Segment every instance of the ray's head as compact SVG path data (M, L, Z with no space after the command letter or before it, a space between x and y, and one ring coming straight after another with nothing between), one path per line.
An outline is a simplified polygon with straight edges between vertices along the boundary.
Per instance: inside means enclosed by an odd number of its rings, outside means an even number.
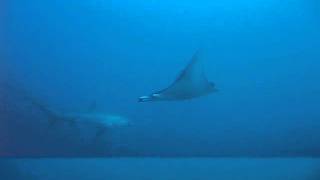
M143 96L139 97L138 102L144 102L157 101L161 100L161 94L157 93L153 93L153 94L147 96Z

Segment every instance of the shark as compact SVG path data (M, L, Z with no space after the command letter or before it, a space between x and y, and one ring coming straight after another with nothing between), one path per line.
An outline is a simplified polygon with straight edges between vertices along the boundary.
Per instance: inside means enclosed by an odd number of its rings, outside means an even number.
M66 124L70 126L75 127L79 124L83 123L87 123L95 125L97 129L95 137L99 137L107 132L112 129L124 127L131 127L133 124L132 120L122 115L110 113L103 111L98 111L96 100L89 106L87 110L79 112L70 112L62 111L58 109L54 108L40 100L36 97L30 92L23 88L22 83L14 82L0 82L0 91L3 89L11 91L9 92L14 92L19 95L20 98L26 102L30 103L31 107L38 109L45 117L48 123L48 128L52 128L57 125L64 125Z
M95 133L95 138L99 137L109 130L110 128L114 128L127 127L132 125L132 122L127 117L115 114L112 114L103 112L93 111L95 110L91 106L88 112L71 112L65 113L59 112L50 108L44 104L39 102L32 99L31 101L33 105L39 109L47 118L49 123L49 127L53 126L56 124L66 123L67 124L74 127L75 126L79 123L94 123L98 125L97 128L96 135Z
M207 95L214 92L218 91L215 84L207 79L201 60L199 56L199 51L196 51L187 65L180 73L173 83L165 89L158 91L146 96L142 96L138 98L138 102L143 102L164 101L179 101L191 99Z

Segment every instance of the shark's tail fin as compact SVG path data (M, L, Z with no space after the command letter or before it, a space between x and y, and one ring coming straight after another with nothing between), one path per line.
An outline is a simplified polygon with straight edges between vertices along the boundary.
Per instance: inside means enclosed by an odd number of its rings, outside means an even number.
M59 118L56 112L55 112L49 108L50 107L36 98L30 93L27 91L23 89L21 89L20 92L21 97L26 101L28 102L34 107L41 111L46 117L48 121L50 127L57 123L57 122Z
M57 113L52 110L46 105L43 103L42 103L34 98L30 97L28 97L28 98L32 105L40 110L47 118L49 125L49 127L51 127L55 125L58 121L60 119Z
M29 97L29 100L33 106L37 108L47 117L48 123L49 128L56 125L58 123L68 124L70 127L74 127L78 124L76 124L76 119L72 117L65 117L64 115L60 114L53 110L48 106L44 103L35 99L36 98Z
M32 106L40 110L46 117L48 119L49 127L54 125L55 124L56 124L59 119L59 115L51 109L47 105L36 98L18 82L6 82L1 85L3 86L9 90L14 92L19 95L20 98L24 101L31 104L31 106Z

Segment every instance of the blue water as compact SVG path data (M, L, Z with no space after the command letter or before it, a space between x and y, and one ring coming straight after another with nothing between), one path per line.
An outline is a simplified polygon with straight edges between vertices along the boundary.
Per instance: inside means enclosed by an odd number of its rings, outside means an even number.
M238 1L232 0L218 1L200 0L170 1L86 0L59 0L53 1L31 0L13 0L0 3L0 71L0 157L93 158L103 158L98 160L92 159L73 160L33 159L31 168L25 168L23 160L7 161L1 166L24 171L40 170L35 176L43 179L82 179L91 179L75 172L79 171L99 174L93 179L108 178L105 168L114 167L114 171L125 169L135 174L133 179L167 179L186 179L182 173L198 167L188 179L231 179L233 171L239 179L305 179L316 179L317 175L311 177L305 174L316 173L319 164L306 165L298 172L304 175L294 176L287 168L299 168L301 161L292 158L302 158L304 163L317 160L320 155L320 83L320 3L315 0L248 0ZM199 48L202 52L201 56L208 79L216 84L219 92L200 98L179 102L137 103L138 97L164 88L172 82ZM131 126L112 129L97 140L92 138L96 131L96 124L79 123L75 128L65 123L48 128L47 116L31 103L26 96L35 98L45 105L62 113L87 110L94 104L100 111L125 117L131 122ZM73 168L70 173L52 173L60 166ZM135 170L136 163L152 163L150 168ZM262 167L264 160L275 158L286 158L284 162L271 159L272 163ZM169 159L122 159L127 157L173 158ZM128 179L129 176L113 174L111 179ZM215 171L207 174L206 167L210 169L222 168L222 174ZM167 177L160 177L167 169L172 170ZM55 167L51 169L44 164L54 162ZM255 168L259 169L252 176L247 173ZM217 157L234 158L221 162ZM245 161L236 158L257 158ZM182 166L186 160L191 166ZM122 157L118 161L109 157ZM167 167L166 163L172 164L172 169ZM209 159L195 159L202 156ZM238 163L245 165L243 170Z
M33 180L44 179L44 180L67 179L88 179L93 180L112 179L119 180L132 179L147 180L151 179L158 180L170 180L183 179L188 180L199 179L206 180L215 179L232 180L236 179L243 180L267 180L271 179L280 180L284 179L289 180L318 180L320 176L319 172L320 166L320 161L315 159L302 158L290 159L277 158L271 159L221 158L214 159L206 158L174 159L163 159L151 158L134 159L120 158L116 159L52 159L33 160L29 159L17 160L2 160L0 166L3 179L17 180L15 179Z

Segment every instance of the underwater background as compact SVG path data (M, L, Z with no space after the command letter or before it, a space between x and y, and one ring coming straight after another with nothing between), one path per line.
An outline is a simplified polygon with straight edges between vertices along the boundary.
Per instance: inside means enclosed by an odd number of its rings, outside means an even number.
M32 0L12 0L0 2L0 148L1 164L0 179L129 179L245 179L320 179L319 169L320 143L320 70L320 3L316 0L241 0L208 1L180 0L176 1L164 0L135 1L123 0L58 0L54 1ZM178 102L161 102L139 103L138 97L163 88L172 82L199 48L203 52L201 56L208 79L216 84L218 92L201 98ZM111 128L99 138L95 138L97 124L80 122L75 126L65 123L58 123L51 126L47 116L33 101L41 101L41 106L66 114L70 112L87 112L93 107L100 111L130 121L130 126ZM79 172L86 172L97 175L85 177ZM24 171L26 175L19 177L15 171ZM41 158L50 159L17 159L15 158ZM72 158L93 158L91 159L68 159ZM117 173L128 175L119 177Z

